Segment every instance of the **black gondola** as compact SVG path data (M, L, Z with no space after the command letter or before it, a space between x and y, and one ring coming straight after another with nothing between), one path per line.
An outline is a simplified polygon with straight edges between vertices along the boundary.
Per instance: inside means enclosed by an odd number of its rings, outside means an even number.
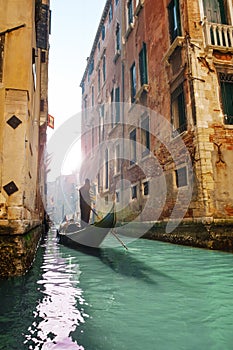
M83 228L79 228L74 222L70 224L61 226L58 231L59 243L75 248L78 246L82 246L94 248L98 248L101 244L111 229L114 228L116 223L115 206L113 205L111 209L104 218L99 221L87 226Z

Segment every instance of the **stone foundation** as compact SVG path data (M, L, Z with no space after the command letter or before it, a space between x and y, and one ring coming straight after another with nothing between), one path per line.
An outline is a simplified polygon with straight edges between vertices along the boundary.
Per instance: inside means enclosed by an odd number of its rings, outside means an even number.
M35 254L43 231L42 226L39 226L24 234L16 235L0 235L0 267L1 265L0 274L0 278L5 278L9 277L22 275L26 273L31 266L34 260Z
M231 223L218 224L213 223L208 225L207 224L197 223L196 224L192 223L189 224L185 223L180 224L172 233L166 233L166 223L157 223L142 237L147 239L156 240L189 246L195 247L204 248L215 250L219 250L227 252L233 252L233 224Z

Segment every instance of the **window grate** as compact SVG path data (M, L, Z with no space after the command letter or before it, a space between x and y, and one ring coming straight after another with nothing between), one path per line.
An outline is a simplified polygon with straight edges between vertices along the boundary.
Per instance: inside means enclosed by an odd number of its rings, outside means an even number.
M233 74L231 74L221 73L223 72L219 73L219 78L222 83L233 83Z

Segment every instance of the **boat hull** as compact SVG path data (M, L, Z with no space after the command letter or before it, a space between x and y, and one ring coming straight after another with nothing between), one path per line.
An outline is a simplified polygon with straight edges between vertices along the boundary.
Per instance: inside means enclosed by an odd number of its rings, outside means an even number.
M92 225L87 225L84 229L80 229L76 226L73 231L69 232L69 224L66 228L62 228L58 231L59 241L60 243L75 248L79 246L84 246L94 248L98 248L101 244L109 232L115 225L116 221L115 216L114 205L111 210L103 219L96 223Z

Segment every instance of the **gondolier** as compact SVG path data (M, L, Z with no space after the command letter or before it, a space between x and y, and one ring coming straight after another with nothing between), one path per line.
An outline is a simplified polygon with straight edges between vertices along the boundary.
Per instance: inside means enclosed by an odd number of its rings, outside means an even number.
M90 181L87 177L85 180L85 184L79 189L80 205L81 217L81 227L85 227L89 222L90 218L91 205L90 188Z

